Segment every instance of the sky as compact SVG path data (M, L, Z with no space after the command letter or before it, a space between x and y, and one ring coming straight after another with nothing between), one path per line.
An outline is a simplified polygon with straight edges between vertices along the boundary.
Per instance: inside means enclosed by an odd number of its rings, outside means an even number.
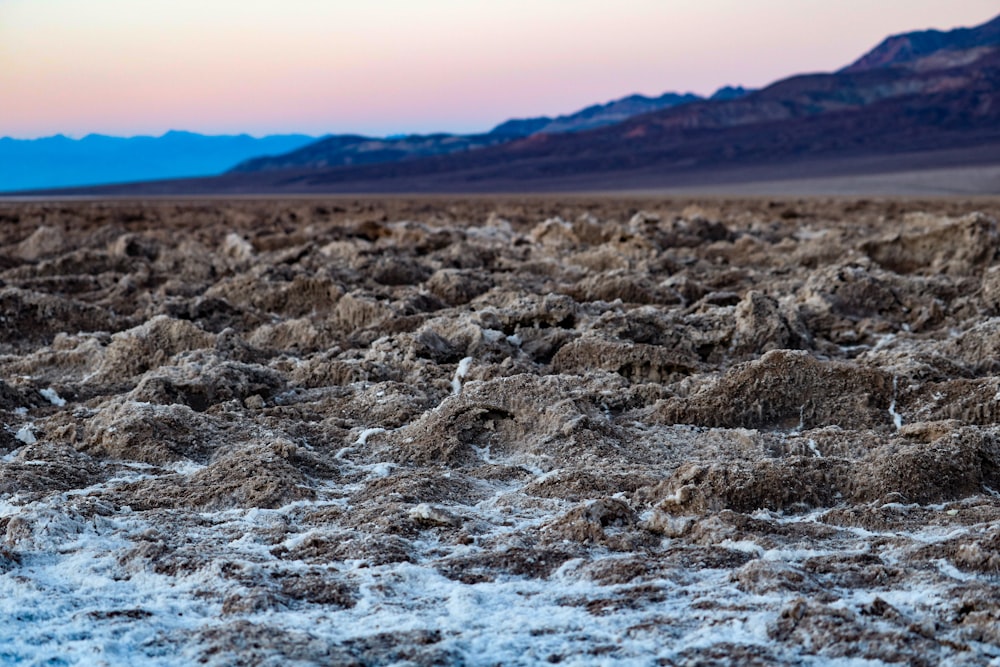
M709 94L722 85L762 86L794 73L838 70L890 34L912 30L977 25L1000 13L996 0L571 0L91 0L0 0L0 136L27 138L57 134L158 135L172 128L213 134L356 133L375 135L437 131L465 132L486 130L508 118L559 114L633 93L656 95L669 91Z

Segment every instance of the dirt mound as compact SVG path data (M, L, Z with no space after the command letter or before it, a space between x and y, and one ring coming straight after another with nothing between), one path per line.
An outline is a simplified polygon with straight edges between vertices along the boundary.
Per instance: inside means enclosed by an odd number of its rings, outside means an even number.
M526 548L522 547L515 547L502 551L450 558L440 563L437 568L444 576L468 584L474 584L494 581L499 577L548 578L561 565L572 558L571 552L545 547Z
M1000 367L1000 318L990 318L962 332L962 334L948 341L941 351L946 357L964 366L976 376L989 375L996 375Z
M3 332L0 336L0 353L18 353L50 344L59 333L69 333L99 331L116 331L128 325L126 321L99 307L54 295L8 287L0 289L0 312L2 312Z
M939 422L956 420L960 423L988 426L1000 423L1000 407L995 398L1000 392L1000 384L995 377L972 380L962 379L911 385L900 397L900 413L905 421L919 421Z
M0 410L7 412L14 412L20 409L25 409L29 407L37 407L43 398L35 392L21 390L12 386L0 379Z
M756 290L750 290L737 305L734 314L736 324L730 354L735 358L754 358L772 350L789 349L809 349L811 341L811 335L796 310L787 308L783 309L776 300Z
M657 508L672 513L700 513L730 509L741 512L753 512L760 509L783 510L798 510L833 505L849 487L851 477L849 464L843 460L797 457L784 459L765 460L746 464L687 464L678 469L671 478L659 486L654 495L663 498Z
M216 448L234 435L225 423L213 417L195 412L187 406L178 404L156 405L128 400L116 401L106 406L86 424L80 449L90 455L155 464L186 460L206 463Z
M976 431L953 432L931 443L892 443L873 450L854 475L853 496L862 501L879 499L895 495L900 502L927 504L966 497L984 491L984 486L996 488L1000 479L1000 447L993 436Z
M279 373L260 365L220 360L215 354L195 352L177 359L178 365L160 367L144 374L136 386L128 395L129 399L137 402L156 403L161 405L178 404L186 405L198 411L203 411L218 403L231 400L242 400L256 395L266 399L284 387L286 381Z
M948 315L950 306L962 303L960 296L963 290L974 291L973 284L963 279L951 280L938 276L923 277L919 276L905 277L883 270L865 258L854 262L823 268L813 272L797 295L802 319L810 331L841 345L875 342L874 337L900 331L929 330L940 325Z
M63 230L53 226L44 225L38 227L32 234L16 245L11 254L16 257L29 261L36 261L43 258L61 254L73 248L73 242Z
M251 444L218 457L205 467L189 475L178 474L132 485L122 490L122 500L135 509L182 508L206 511L241 507L264 508L275 508L295 501L315 498L315 494L304 474L296 467L297 447L284 439L270 443Z
M494 457L505 457L521 463L551 461L547 465L563 465L572 460L597 462L649 456L642 448L628 449L618 440L616 429L596 403L596 399L585 392L573 391L573 381L565 376L516 375L488 381L467 383L458 395L453 395L406 427L374 437L374 453L400 463L424 465L469 466L491 461ZM562 400L552 401L552 396L562 396Z
M976 536L964 536L925 547L914 554L914 559L930 561L945 559L962 571L996 576L1000 571L1000 532L993 527Z
M889 663L910 662L914 664L931 664L922 660L915 660L910 656L923 654L915 652L931 650L936 642L925 629L908 623L904 615L880 598L859 610L849 609L800 597L783 607L777 619L768 630L769 637L775 642L793 642L809 647L808 652L828 659L835 658L859 659ZM891 629L884 631L876 630L865 618L878 618Z
M190 322L159 315L137 327L115 334L106 350L98 371L98 381L104 383L126 380L167 363L171 357L182 352L213 347L215 338Z
M203 294L205 298L221 299L242 308L259 310L266 313L288 317L298 317L315 312L326 313L332 309L343 294L342 288L330 278L299 275L295 275L289 278L278 273L269 271L261 275L241 274L213 286Z
M552 359L552 367L558 373L585 374L597 369L615 372L634 382L668 382L677 380L696 371L700 367L699 360L688 354L678 353L668 347L604 340L589 337L577 339L562 346Z
M376 297L359 292L352 292L345 295L338 301L333 314L333 321L338 330L346 334L368 327L375 326L392 317L396 314L393 308Z
M676 296L668 292L662 291L648 279L641 280L623 270L589 276L578 282L565 292L579 302L591 302L595 301L614 302L619 300L627 304L669 303L676 300Z
M43 497L65 491L84 488L101 481L107 477L109 472L87 456L62 443L37 442L26 444L19 439L21 445L13 456L8 455L0 464L0 494L26 496L26 499Z
M335 346L340 337L325 323L314 323L310 318L297 318L283 321L276 324L261 324L248 338L248 343L256 348L273 353L307 354L325 351Z
M976 212L957 220L941 219L927 215L911 216L909 223L919 225L918 229L894 234L883 239L868 241L861 245L861 249L884 268L902 274L914 273L939 274L963 274L978 270L990 264L997 256L1000 240L996 220L984 214Z
M686 398L668 399L654 411L653 417L661 423L677 423L727 427L802 429L841 424L869 427L892 423L889 409L893 399L893 382L891 376L878 370L841 362L821 361L805 352L776 350L767 353L758 360L738 365L713 384Z
M491 283L489 279L474 271L447 268L436 271L426 282L427 289L449 306L457 306L467 303L490 289Z
M544 538L555 543L566 542L576 542L599 545L618 551L630 551L654 544L657 540L655 536L639 528L638 515L624 502L613 497L585 502L542 528Z
M674 514L714 512L726 509L747 513L763 509L783 511L832 506L845 499L854 502L887 501L925 504L968 497L1000 483L1000 449L993 439L973 432L951 434L931 443L912 443L899 441L877 448L859 462L836 458L794 456L744 463L721 464L708 462L682 465L670 478L657 486L650 495L660 499L657 509Z
M404 470L384 478L380 478L368 483L362 491L354 495L352 501L358 503L390 501L418 505L422 503L447 503L451 505L473 505L489 496L489 489L476 480L451 471L445 476L428 476L425 470L408 471Z

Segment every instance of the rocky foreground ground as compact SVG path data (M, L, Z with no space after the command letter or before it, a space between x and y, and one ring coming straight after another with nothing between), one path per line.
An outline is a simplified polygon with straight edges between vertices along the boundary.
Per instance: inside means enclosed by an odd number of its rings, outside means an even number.
M783 201L439 200L1 204L0 214L0 662L39 664L384 665L600 664L731 665L1000 663L1000 202Z

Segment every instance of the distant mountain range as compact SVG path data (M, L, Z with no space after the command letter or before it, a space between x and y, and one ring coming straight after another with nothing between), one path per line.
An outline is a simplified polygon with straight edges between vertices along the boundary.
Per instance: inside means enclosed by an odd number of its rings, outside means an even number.
M158 137L146 136L123 138L92 134L79 139L72 139L61 135L31 140L0 138L0 191L7 191L114 183L217 174L250 157L268 154L282 154L314 141L316 137L304 135L278 135L255 138L248 135L222 136L207 136L186 132L172 131Z
M447 191L653 187L674 181L696 182L699 175L708 181L728 170L751 171L785 166L787 176L796 177L801 162L839 160L855 161L893 154L901 169L924 166L906 156L919 152L974 150L981 160L984 150L993 150L990 159L1000 165L1000 55L995 48L968 64L937 69L924 57L911 68L891 66L858 71L792 77L735 101L699 102L639 116L611 126L575 134L538 134L490 148L419 160L365 166L249 174L242 181L234 175L184 186L225 190L274 190L304 192L361 191Z
M758 91L724 90L706 100L670 94L657 98L634 96L558 118L539 118L510 121L482 135L459 136L441 135L378 140L361 137L329 137L282 155L244 162L233 171L217 177L94 189L93 193L144 194L282 192L442 192L648 188L768 178L800 178L811 174L852 173L871 169L900 170L975 164L1000 164L1000 17L980 26L949 31L925 31L892 36L839 72L788 77Z
M417 135L389 138L375 138L353 135L330 136L286 154L248 160L231 169L232 173L247 173L305 168L309 169L391 163L433 156L466 152L498 145L517 139L537 134L573 133L613 125L637 115L705 100L694 94L666 93L658 97L632 95L603 104L593 105L571 114L554 117L547 116L509 120L482 134L464 135L441 134ZM750 92L741 87L726 87L714 94L711 99L721 98L734 99Z
M614 124L635 115L704 99L694 94L667 93L656 98L634 95L561 116L506 121L487 133L471 135L438 134L377 138L354 135L334 135L321 138L304 135L277 135L255 138L248 135L210 136L174 130L158 137L144 136L125 138L92 134L77 140L60 135L32 140L0 138L0 192L37 189L110 184L217 175L229 170L243 172L372 164L405 160L484 148L540 132L573 132ZM725 87L715 96L738 96L748 92L740 87Z

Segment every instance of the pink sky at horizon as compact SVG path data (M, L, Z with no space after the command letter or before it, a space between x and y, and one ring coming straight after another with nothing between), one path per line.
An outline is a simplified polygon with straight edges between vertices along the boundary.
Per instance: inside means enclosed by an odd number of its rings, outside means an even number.
M995 0L864 0L754 0L620 0L614 6L599 0L379 0L368 3L310 0L143 0L0 0L0 135L27 138L62 133L77 137L92 132L115 135L160 134L172 128L207 133L357 133L379 135L409 132L486 130L507 118L559 114L633 93L656 95L669 91L709 94L724 84L758 87L795 73L832 70L846 65L889 34L929 28L947 29L984 23L999 12Z

